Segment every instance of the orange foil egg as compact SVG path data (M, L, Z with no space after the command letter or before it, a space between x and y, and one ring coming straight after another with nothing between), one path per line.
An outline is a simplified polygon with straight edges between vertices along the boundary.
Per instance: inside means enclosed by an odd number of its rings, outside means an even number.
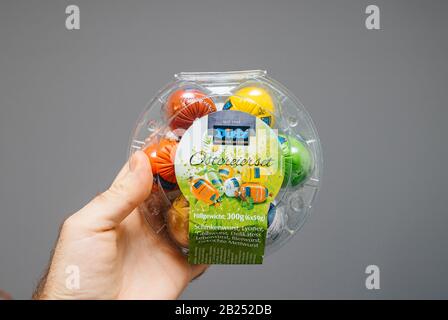
M166 115L170 122L170 127L174 130L179 128L188 129L195 120L196 119L217 110L213 100L204 93L195 89L181 89L174 92L170 95L166 104Z
M175 185L177 182L174 165L174 161L178 143L175 141L166 139L162 139L158 144L153 144L144 149L144 151L147 155L149 157L152 169L153 174L158 176L165 181Z
M219 192L209 181L202 178L192 179L191 186L191 191L195 198L209 205L213 205L217 206L220 201L220 196Z
M261 185L254 183L246 183L241 185L240 190L240 195L241 199L245 201L249 199L250 197L253 201L253 203L261 203L265 201L272 194L269 194L268 189L265 187Z
M145 148L144 151L148 157L150 161L153 175L155 176L157 173L156 166L154 163L155 160L154 160L157 156L158 143L153 143Z

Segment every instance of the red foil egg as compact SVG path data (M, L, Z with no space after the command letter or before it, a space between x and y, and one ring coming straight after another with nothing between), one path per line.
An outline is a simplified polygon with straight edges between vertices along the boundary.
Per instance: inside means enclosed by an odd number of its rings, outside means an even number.
M178 143L175 141L166 139L162 139L158 144L154 144L150 145L143 150L147 155L149 157L152 169L153 174L158 176L164 180L168 182L173 184L177 184L177 181L175 173L174 162L176 152Z
M154 160L157 156L158 143L153 143L145 148L144 151L148 157L150 161L152 170L153 177L154 176L157 174L156 166L154 162L156 160Z
M194 121L194 120L217 110L213 100L204 93L195 89L181 89L172 93L169 97L166 106L166 114L168 119L170 119L170 126L173 130L181 128L184 129L188 129Z

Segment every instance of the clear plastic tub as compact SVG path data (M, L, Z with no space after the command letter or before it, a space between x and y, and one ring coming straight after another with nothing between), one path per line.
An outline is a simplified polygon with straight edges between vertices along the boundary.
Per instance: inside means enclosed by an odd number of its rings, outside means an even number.
M186 189L177 185L176 176L181 165L175 162L179 157L178 146L190 128L204 117L213 117L209 115L216 112L218 120L233 113L221 113L228 111L239 111L257 118L257 125L269 127L278 136L283 176L283 182L273 198L268 197L267 229L264 250L265 255L278 249L301 228L310 212L319 189L322 172L322 156L320 142L314 125L309 115L298 99L281 84L268 77L266 71L255 70L251 71L221 72L183 72L175 75L175 80L159 91L149 103L138 119L130 143L129 151L130 155L137 150L144 150L150 157L153 168L154 182L152 193L141 209L151 226L159 232L168 230L167 234L186 255L189 250L188 234L189 202L182 195ZM237 194L239 189L233 190L229 176L222 175L220 170L218 177L214 172L204 173L204 179L211 182L218 180L220 192L216 194L217 198L233 197L233 191ZM255 181L255 176L244 172L235 176L237 185L247 179ZM240 192L239 197L243 198L244 194ZM189 133L190 137L194 137L193 133ZM218 201L210 205L217 205ZM264 123L260 125L259 119Z

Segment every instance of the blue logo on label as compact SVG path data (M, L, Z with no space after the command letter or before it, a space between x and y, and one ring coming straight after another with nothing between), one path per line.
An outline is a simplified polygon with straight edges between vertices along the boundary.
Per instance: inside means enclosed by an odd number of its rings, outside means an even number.
M214 138L219 139L234 139L243 140L248 138L249 136L249 130L247 129L243 130L240 128L232 129L234 128L215 128Z
M246 126L215 126L213 129L213 140L214 144L227 145L227 144L236 145L248 145L249 143L250 128Z

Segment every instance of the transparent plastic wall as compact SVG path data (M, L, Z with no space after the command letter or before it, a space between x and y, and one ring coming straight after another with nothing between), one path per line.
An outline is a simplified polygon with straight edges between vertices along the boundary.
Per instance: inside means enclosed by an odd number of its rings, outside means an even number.
M286 88L276 81L268 77L266 71L255 70L253 71L221 72L183 72L175 75L175 80L157 93L147 106L139 118L131 138L129 152L133 153L137 150L144 150L147 146L156 144L166 138L179 140L182 135L181 130L172 130L170 124L176 115L170 118L167 114L167 104L171 95L178 90L197 90L203 93L213 101L217 111L222 110L225 104L239 89L250 86L264 88L269 91L276 107L270 111L275 121L271 127L281 135L294 138L305 144L311 156L312 166L305 180L298 185L292 186L288 184L282 188L273 203L275 207L275 215L269 226L267 233L265 255L276 250L294 235L303 225L311 211L319 189L322 172L322 156L320 143L317 132L310 116L298 99ZM155 231L162 232L166 227L166 214L181 191L175 188L166 188L157 178L150 196L141 208L148 222ZM188 253L188 247L175 241L184 252ZM170 238L170 232L165 234Z

